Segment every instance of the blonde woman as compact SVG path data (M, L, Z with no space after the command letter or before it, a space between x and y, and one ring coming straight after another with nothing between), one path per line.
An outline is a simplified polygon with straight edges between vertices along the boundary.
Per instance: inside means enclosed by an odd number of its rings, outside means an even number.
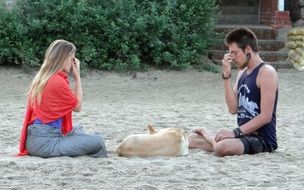
M82 98L82 89L80 73L80 62L75 56L76 48L73 44L64 40L55 40L48 48L46 52L43 64L31 83L28 93L28 102L26 114L22 129L20 142L19 155L28 155L46 158L52 157L67 156L73 157L75 156L88 155L94 157L107 157L107 153L103 137L98 134L86 134L81 126L73 127L72 122L72 111L78 112L81 110ZM68 73L72 73L75 83L75 89L70 89L68 78Z

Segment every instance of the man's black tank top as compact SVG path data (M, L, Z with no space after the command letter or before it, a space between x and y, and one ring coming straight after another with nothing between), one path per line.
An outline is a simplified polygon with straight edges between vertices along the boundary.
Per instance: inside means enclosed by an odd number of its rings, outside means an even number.
M239 126L243 125L255 117L260 114L260 101L261 99L260 88L257 86L256 81L257 76L261 67L265 65L262 63L256 67L250 74L247 74L246 69L243 73L241 77L238 82L237 88L238 102L238 106L237 121ZM275 104L273 110L272 119L270 123L268 123L257 130L259 136L268 144L275 150L277 148L276 129L276 111L278 95L278 89L276 92Z

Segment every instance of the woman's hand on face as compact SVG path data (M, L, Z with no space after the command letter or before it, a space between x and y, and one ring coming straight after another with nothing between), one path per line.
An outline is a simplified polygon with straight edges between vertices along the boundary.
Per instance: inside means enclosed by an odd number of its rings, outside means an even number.
M75 57L74 57L72 65L72 72L74 76L74 78L75 80L80 79L80 61Z

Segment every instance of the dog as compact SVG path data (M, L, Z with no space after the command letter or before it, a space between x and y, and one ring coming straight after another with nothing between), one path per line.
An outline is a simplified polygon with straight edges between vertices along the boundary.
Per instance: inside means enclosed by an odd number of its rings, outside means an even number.
M148 134L134 134L127 137L120 143L117 149L117 152L119 156L129 157L134 156L142 157L165 156L175 156L188 155L189 152L188 147L189 143L187 138L183 130L178 128L166 128L158 130L155 130L153 126L148 125Z

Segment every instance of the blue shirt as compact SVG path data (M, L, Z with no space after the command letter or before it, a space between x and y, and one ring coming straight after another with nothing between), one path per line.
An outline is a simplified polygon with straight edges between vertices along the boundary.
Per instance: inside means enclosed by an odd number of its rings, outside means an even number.
M64 119L60 118L54 121L48 123L44 123L38 118L35 120L34 120L33 124L43 124L57 128L61 128L62 124L62 120Z

